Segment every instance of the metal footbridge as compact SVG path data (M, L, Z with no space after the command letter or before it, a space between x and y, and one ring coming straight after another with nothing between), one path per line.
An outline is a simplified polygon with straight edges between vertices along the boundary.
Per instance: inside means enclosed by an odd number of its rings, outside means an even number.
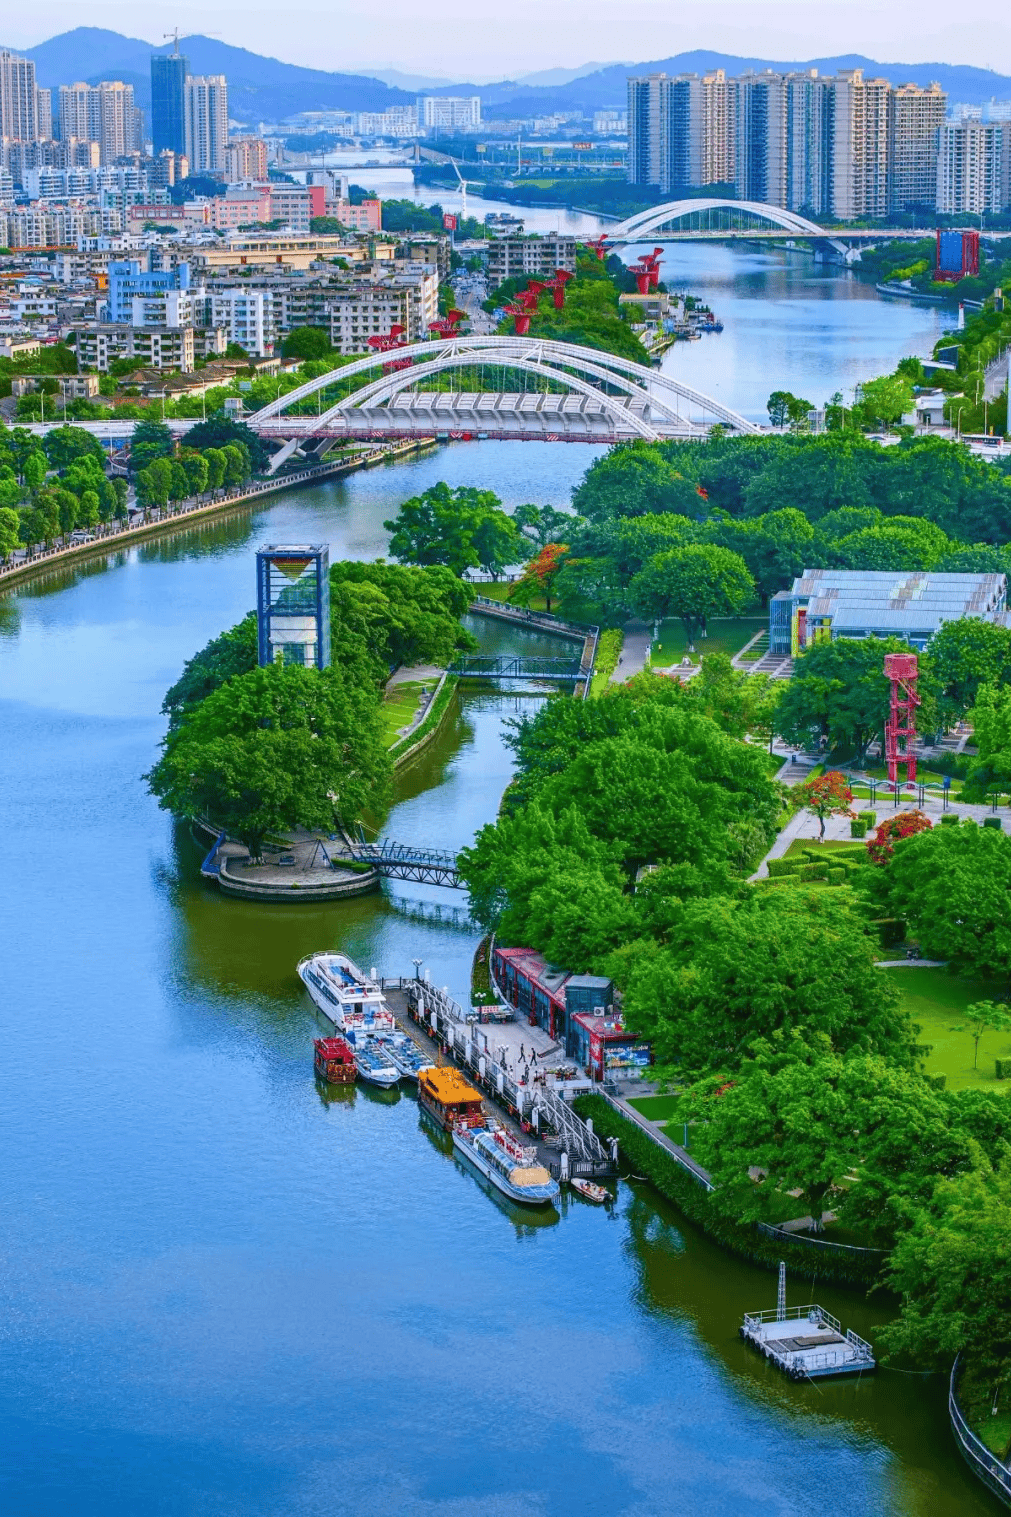
M463 888L457 868L457 856L450 852L425 848L384 838L371 844L361 837L349 840L351 858L357 863L369 865L387 877L459 888Z
M580 657L545 657L510 655L467 655L458 660L449 671L460 679L475 680L534 680L573 684L585 678L587 672Z

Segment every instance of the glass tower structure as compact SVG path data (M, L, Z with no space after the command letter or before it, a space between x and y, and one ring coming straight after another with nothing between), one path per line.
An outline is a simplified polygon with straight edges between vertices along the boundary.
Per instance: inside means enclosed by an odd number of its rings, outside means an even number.
M277 663L322 669L330 665L330 607L329 550L326 545L277 545L262 547L257 553L258 664L262 666Z
M155 155L165 149L181 154L185 152L185 83L189 70L188 59L177 53L151 56L151 111L153 150Z

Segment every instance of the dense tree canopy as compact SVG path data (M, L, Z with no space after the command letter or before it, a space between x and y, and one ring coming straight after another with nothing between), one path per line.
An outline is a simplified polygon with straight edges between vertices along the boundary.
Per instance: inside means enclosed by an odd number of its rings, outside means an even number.
M908 651L908 646L899 640L870 637L861 639L840 638L811 644L795 659L793 675L776 710L776 730L790 743L802 747L816 747L823 738L830 749L854 753L861 761L869 741L882 734L888 711L889 687L883 671L886 653ZM929 730L937 718L936 683L930 656L920 655L919 690L922 702L919 721L921 730Z
M402 504L396 518L384 522L384 527L391 533L390 552L399 562L424 566L445 565L458 575L478 566L497 577L505 567L526 556L515 524L493 492L466 486L451 487L442 481Z

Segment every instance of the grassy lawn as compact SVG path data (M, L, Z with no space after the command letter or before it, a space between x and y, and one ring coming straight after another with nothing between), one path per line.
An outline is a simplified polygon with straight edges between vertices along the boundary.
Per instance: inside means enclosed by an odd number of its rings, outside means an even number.
M825 853L842 850L851 853L853 857L859 857L864 851L864 845L858 840L828 840L819 844L816 839L802 839L798 838L791 842L784 857L789 858L802 857L807 850L813 850L817 849L819 853Z
M946 1075L947 1088L956 1090L969 1087L1007 1090L1009 1082L995 1080L995 1057L1011 1057L1011 1032L983 1034L979 1045L978 1068L973 1068L973 1041L969 1034L951 1031L963 1020L966 1007L977 1001L996 998L1007 990L1003 984L956 976L943 969L917 968L879 971L889 976L899 992L902 1003L921 1030L917 1041L933 1046L925 1066L928 1073Z
M708 624L708 636L697 641L695 652L689 656L696 665L706 653L736 654L759 632L768 627L765 618L740 617L711 619ZM680 662L687 652L687 640L683 624L678 620L666 620L661 623L659 640L653 644L652 663L660 668Z
M505 602L509 602L509 593L513 586L511 581L505 581L479 583L475 585L476 593L489 599ZM543 611L547 609L545 596L533 596L527 608L536 611Z
M632 1098L628 1101L630 1105L649 1120L661 1122L671 1117L676 1109L680 1098L676 1095L671 1094Z
M380 709L380 716L383 728L383 743L387 748L397 741L400 729L410 724L416 713L423 684L421 681L407 681L392 687L385 696Z
M752 648L741 655L742 662L757 662L769 651L769 636L767 628Z

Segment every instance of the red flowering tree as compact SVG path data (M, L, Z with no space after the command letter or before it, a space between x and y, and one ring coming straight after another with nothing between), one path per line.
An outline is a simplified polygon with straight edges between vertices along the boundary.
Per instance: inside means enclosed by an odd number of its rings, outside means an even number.
M511 589L509 599L516 604L529 605L530 601L540 595L544 595L547 611L551 611L551 597L556 577L568 551L568 545L560 543L548 543L526 564L522 576Z
M915 810L907 812L896 813L882 821L866 844L871 862L882 865L888 862L894 851L894 843L901 839L931 829L933 824L921 811Z
M853 815L851 808L853 795L844 775L838 771L831 771L796 786L793 793L800 807L812 810L819 819L820 824L819 841L824 839L826 817L833 815Z

